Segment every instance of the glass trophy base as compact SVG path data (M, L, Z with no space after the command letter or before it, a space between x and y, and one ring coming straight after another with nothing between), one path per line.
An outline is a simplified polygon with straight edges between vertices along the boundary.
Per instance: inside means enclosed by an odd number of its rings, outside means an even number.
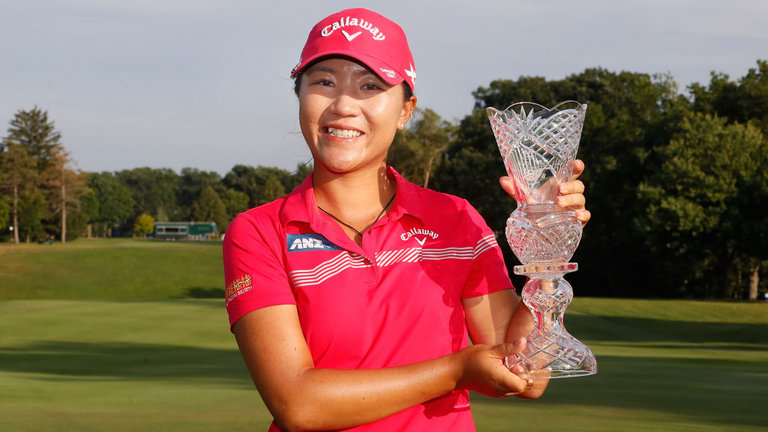
M589 348L566 332L559 335L533 335L529 340L525 352L507 359L508 368L517 365L523 366L529 373L532 379L546 379L578 377L592 375L597 373L597 365L595 357Z
M588 347L569 334L563 325L563 316L567 307L573 299L573 289L562 275L579 269L577 263L533 263L516 266L514 272L529 278L522 291L522 301L533 315L534 329L527 338L527 344L524 351L506 360L508 367L521 366L527 370L532 379L566 378L591 375L597 373L597 363L594 355Z

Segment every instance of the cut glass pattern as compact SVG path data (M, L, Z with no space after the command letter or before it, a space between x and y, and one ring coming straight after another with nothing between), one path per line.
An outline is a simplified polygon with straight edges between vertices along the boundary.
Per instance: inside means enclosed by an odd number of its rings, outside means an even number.
M529 336L526 350L510 359L516 364L524 365L533 378L556 378L589 375L597 372L596 360L590 349L568 333L563 324L563 315L573 296L572 287L563 278L563 274L577 269L577 265L569 262L581 239L582 227L574 212L564 210L554 204L561 183L570 180L572 173L572 164L576 156L587 105L570 100L551 108L528 102L515 103L503 111L493 108L486 110L508 174L513 178L518 208L508 218L505 235L514 253L523 265L515 267L515 273L530 277L522 292L523 302L534 315L535 329Z

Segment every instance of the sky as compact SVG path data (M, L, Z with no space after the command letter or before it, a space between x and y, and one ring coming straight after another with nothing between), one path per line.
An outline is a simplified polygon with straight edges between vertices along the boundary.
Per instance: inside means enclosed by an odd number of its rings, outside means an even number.
M472 92L496 79L515 79L526 75L558 80L592 67L652 74L671 74L683 92L690 83L707 84L713 71L738 79L768 57L768 2L763 0L537 0L390 0L386 2L321 0L0 0L0 138L7 135L8 124L19 110L45 109L80 170L92 172L117 171L141 167L170 168L178 172L185 167L225 174L236 164L279 167L291 171L311 158L299 131L296 99L289 76L312 26L327 15L351 7L366 7L390 17L405 29L416 62L418 106L434 110L447 121L457 121L470 113L474 103Z

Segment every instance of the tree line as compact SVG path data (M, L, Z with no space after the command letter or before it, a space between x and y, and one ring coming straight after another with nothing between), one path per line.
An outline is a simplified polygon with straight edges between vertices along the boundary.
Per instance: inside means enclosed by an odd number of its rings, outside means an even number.
M582 179L587 185L588 206L593 215L574 258L581 270L568 276L577 294L633 297L754 298L767 287L759 276L768 261L768 231L763 210L768 194L768 62L762 61L737 80L713 71L709 84L693 84L681 92L672 76L590 69L559 80L531 77L497 80L472 92L476 102L473 111L455 124L444 120L431 109L419 109L407 129L397 133L388 161L415 184L468 198L502 239L505 222L514 205L496 183L504 168L484 110L489 106L503 108L517 101L531 101L550 106L568 99L589 104L578 156L588 165ZM152 220L182 220L215 221L223 231L236 214L284 195L298 185L311 170L311 165L299 164L294 172L272 167L236 165L226 175L186 167L177 173L169 169L139 168L114 172L84 173L76 169L46 111L36 108L16 113L0 146L0 235L11 241L37 240L52 236L63 241L81 235L113 236L147 232ZM510 267L517 260L501 240Z
M113 172L83 172L77 169L61 142L61 133L57 131L47 112L36 107L30 110L19 110L11 121L8 133L0 145L0 226L3 230L0 239L15 242L42 242L56 239L65 242L83 235L99 237L113 237L150 234L155 221L197 221L216 222L222 233L238 213L273 200L295 188L311 171L311 167L300 164L294 172L272 167L237 165L223 177L216 172L184 167L179 173L171 169L143 167Z

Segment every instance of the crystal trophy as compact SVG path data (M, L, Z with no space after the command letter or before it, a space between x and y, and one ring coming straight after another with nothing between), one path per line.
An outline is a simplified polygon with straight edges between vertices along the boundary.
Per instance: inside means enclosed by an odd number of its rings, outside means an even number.
M567 101L550 108L527 102L515 103L503 111L487 107L487 113L508 174L513 178L517 207L507 221L505 233L511 248L522 264L514 267L515 274L524 275L529 278L522 291L522 300L532 313L535 325L524 351L506 360L509 367L519 364L527 369L532 378L563 378L590 375L597 372L596 360L590 349L567 332L563 323L563 315L573 296L572 286L564 279L564 275L578 269L577 263L569 262L581 239L582 225L576 218L575 212L562 209L555 202L560 184L571 178L587 106L574 101Z

